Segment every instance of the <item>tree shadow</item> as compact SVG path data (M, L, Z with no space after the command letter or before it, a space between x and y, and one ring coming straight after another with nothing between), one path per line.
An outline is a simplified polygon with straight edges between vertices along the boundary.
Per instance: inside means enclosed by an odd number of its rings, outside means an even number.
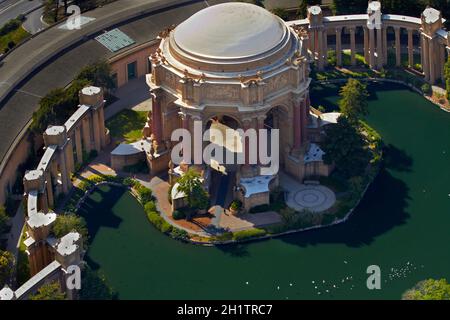
M224 253L233 257L237 257L241 258L250 256L248 249L247 251L247 246L246 244L242 244L236 243L238 244L232 244L220 245L214 246L218 249Z
M383 147L383 159L385 167L396 171L403 172L410 172L413 163L413 159L404 151L399 149L391 144L389 144Z
M376 238L398 226L405 224L410 216L407 211L409 196L409 188L402 180L398 179L391 174L391 171L404 172L410 172L414 160L404 151L399 149L393 145L390 144L384 147L383 160L382 167L378 175L368 189L360 203L347 221L337 225L315 230L300 233L280 238L283 241L303 247L310 245L317 245L323 243L343 243L350 247L359 247L373 243Z
M371 244L379 236L398 226L405 224L410 215L406 210L409 198L408 194L409 190L404 182L392 176L384 167L368 189L364 197L347 221L337 225L315 230L308 231L280 238L283 241L303 247L325 243L341 243L351 247L360 247Z
M99 229L102 227L112 228L117 229L122 221L122 219L114 214L112 208L116 205L117 201L124 193L128 191L124 188L106 185L108 186L96 188L93 192L84 202L77 213L86 220L87 224L90 241L93 241ZM98 195L100 196L98 201L93 199Z

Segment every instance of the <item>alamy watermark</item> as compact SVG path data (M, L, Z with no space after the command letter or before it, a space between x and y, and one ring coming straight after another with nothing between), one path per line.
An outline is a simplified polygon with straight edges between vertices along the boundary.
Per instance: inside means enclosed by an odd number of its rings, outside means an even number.
M203 126L202 121L194 121L194 128L193 133L186 129L181 128L173 131L171 136L171 140L179 143L174 146L171 153L171 159L174 164L179 164L183 162L187 164L230 165L239 164L260 165L260 175L273 175L277 173L279 169L279 142L280 136L279 129L255 129L251 128L246 130L240 129L235 130L227 127L222 130L215 128L211 128L203 132ZM203 147L206 142L210 142L207 146Z

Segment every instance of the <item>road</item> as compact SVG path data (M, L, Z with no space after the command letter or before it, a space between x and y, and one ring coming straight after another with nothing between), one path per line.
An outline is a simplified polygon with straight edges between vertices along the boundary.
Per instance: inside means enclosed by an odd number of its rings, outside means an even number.
M42 0L0 0L0 27L10 20L15 18L21 14L25 14L37 8L42 5ZM44 9L38 9L28 15L27 14L28 21L25 22L24 26L27 31L31 33L35 33L41 29L46 26L41 22L40 18Z

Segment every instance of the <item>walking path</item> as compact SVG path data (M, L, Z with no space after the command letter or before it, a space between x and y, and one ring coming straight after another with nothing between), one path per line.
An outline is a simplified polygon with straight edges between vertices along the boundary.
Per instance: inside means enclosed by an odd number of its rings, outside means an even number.
M24 208L21 202L14 217L10 221L11 229L8 235L8 238L6 250L12 253L17 261L18 254L18 250L20 243L19 243L24 225L25 221L24 212Z

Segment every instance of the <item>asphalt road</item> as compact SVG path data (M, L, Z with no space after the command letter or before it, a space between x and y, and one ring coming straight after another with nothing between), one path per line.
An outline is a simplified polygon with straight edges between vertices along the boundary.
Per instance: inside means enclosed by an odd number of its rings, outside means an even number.
M0 26L3 26L7 22L12 19L16 18L18 15L26 13L38 7L42 4L41 0L0 0Z

